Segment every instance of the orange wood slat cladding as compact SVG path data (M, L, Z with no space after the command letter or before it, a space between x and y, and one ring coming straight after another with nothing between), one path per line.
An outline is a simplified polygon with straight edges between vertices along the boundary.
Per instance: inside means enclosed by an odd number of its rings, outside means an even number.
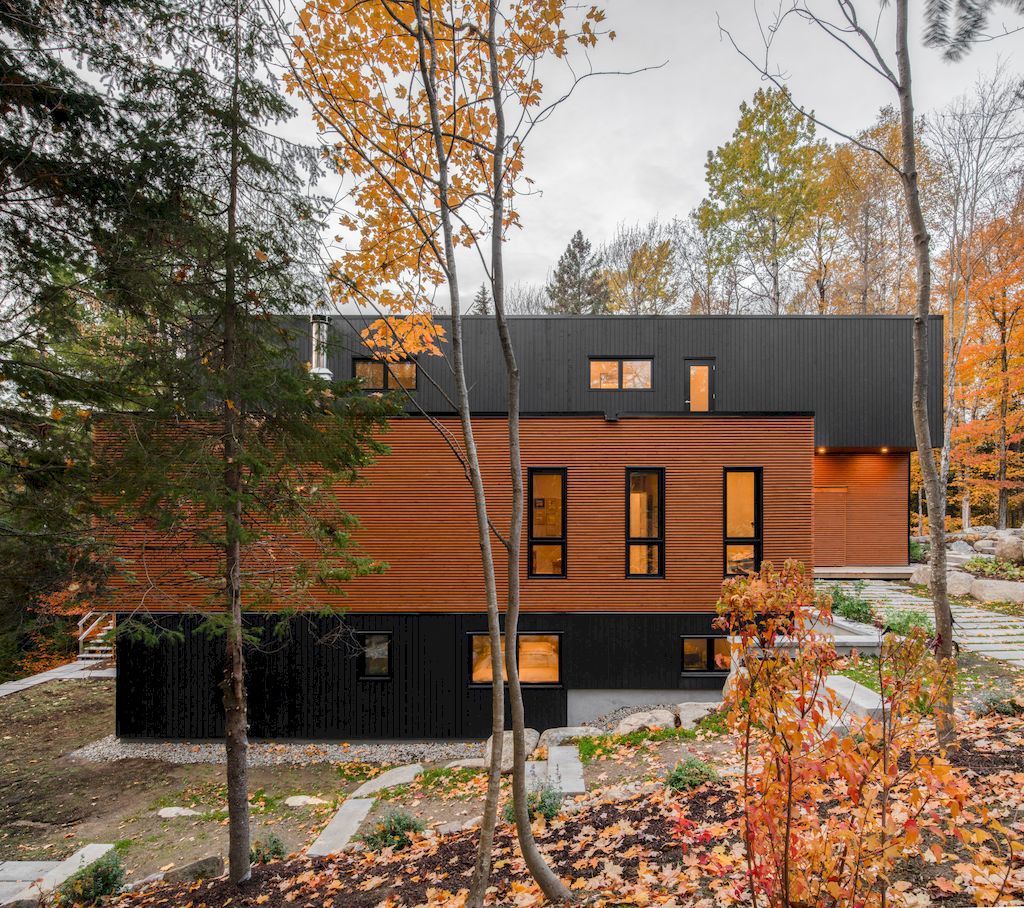
M902 565L907 563L909 454L903 453L879 454L835 454L827 453L814 456L815 518L815 561L818 566L867 565ZM836 524L844 515L835 512L845 499L845 554L837 543Z
M534 611L710 611L718 598L722 579L723 466L762 466L764 470L764 558L780 562L787 558L812 562L813 417L667 417L623 419L617 422L588 417L524 418L521 431L524 481L527 467L567 468L567 578L526 578L526 520L522 564L522 608ZM483 587L471 491L459 466L436 429L420 417L394 420L384 439L392 451L366 472L367 485L335 489L342 507L358 516L362 526L355 536L366 554L389 563L385 574L355 579L345 585L347 596L327 595L321 600L359 612L447 612L484 610ZM187 567L180 547L160 546L158 536L137 525L119 539L118 554L134 560L135 583L125 583L118 592L119 607L132 608L143 596L139 578L147 577L146 604L156 611L199 607L211 590L199 588L184 575L203 556L194 549ZM665 579L625 579L625 473L627 467L665 468ZM475 429L492 518L500 529L507 520L510 496L505 420L479 417ZM304 545L301 536L292 536L276 545L278 560ZM507 575L503 549L496 543L494 549L500 591ZM456 420L443 420L454 438L462 438ZM139 559L143 542L147 555Z

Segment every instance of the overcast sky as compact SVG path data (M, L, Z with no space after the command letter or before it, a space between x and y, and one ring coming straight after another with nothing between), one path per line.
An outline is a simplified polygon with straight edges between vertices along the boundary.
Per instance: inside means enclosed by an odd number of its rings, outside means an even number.
M519 201L522 229L514 232L506 248L506 274L509 281L542 282L576 229L581 229L596 245L609 237L618 222L684 216L704 195L704 165L707 151L729 139L738 117L738 106L763 84L757 72L719 35L719 22L733 33L738 43L756 55L765 53L754 16L755 0L604 0L608 26L618 33L614 42L605 42L591 55L595 70L628 70L664 64L661 68L628 76L607 75L586 81L566 104L529 139L525 171L535 181L536 195ZM871 124L880 106L896 103L891 87L843 49L810 26L794 20L788 23L773 48L773 62L785 71L794 99L852 133ZM922 46L919 21L913 27L912 57L917 108L922 114L940 107L968 88L980 73L991 72L1000 58L1012 72L1024 71L1024 34L980 44L961 63L951 64ZM471 298L484 273L468 251L460 265L465 299ZM990 30L1021 25L1001 9ZM857 8L874 13L879 8L877 0L858 0ZM768 17L776 2L762 0L757 9ZM546 86L555 88L561 73L551 73ZM882 24L881 33L891 37L893 29ZM912 9L923 7L923 0L911 0Z

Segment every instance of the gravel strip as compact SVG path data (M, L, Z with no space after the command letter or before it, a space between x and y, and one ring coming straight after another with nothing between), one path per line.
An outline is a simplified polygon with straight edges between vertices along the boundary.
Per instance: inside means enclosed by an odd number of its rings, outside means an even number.
M339 744L250 742L248 764L252 766L295 764L362 762L386 764L404 764L412 762L432 763L483 756L483 744L440 741L412 741L408 742ZM91 743L71 753L69 757L88 762L112 762L129 759L153 760L176 764L224 763L224 745L220 742L149 742L121 740L112 735Z

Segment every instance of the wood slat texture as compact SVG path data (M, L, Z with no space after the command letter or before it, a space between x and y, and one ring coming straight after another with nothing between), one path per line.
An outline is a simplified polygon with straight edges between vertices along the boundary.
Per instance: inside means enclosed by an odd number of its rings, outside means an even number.
M907 564L908 557L909 511L908 507L909 455L905 453L877 454L828 454L815 454L814 462L815 512L814 545L815 564L819 566L866 565L874 566Z
M715 416L629 418L613 422L597 416L530 418L522 422L522 466L567 468L567 578L527 578L525 553L522 562L522 606L525 611L712 611L722 583L723 467L764 467L764 558L778 562L791 558L812 563L812 476L814 421L809 417L735 417ZM366 472L367 485L336 489L339 505L362 521L356 538L366 554L389 563L385 574L355 579L345 585L346 597L328 592L318 602L359 612L479 612L485 607L471 491L461 469L435 427L419 417L394 420L385 438L392 451ZM163 537L139 523L115 530L119 553L135 576L120 578L116 606L122 610L182 611L211 606L210 595L217 587L217 563L211 551ZM665 578L625 578L625 468L656 467L665 468ZM475 427L492 517L499 528L507 522L510 496L505 419L478 418ZM284 575L293 561L312 557L312 544L300 535L281 532L268 548L250 556L249 569L271 563ZM504 590L506 568L499 545L495 546L499 585ZM455 419L444 422L455 438L462 438ZM905 505L905 488L892 505L898 509ZM210 577L208 584L194 580L189 571ZM861 472L869 482L874 471Z

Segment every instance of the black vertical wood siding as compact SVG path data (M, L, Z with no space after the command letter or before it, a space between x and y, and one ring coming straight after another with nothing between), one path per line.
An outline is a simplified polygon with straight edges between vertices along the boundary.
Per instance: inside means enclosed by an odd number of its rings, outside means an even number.
M912 385L912 318L908 316L576 316L512 318L512 331L522 378L523 413L677 413L685 410L685 359L713 357L717 365L714 383L718 412L753 413L809 412L815 415L816 445L832 448L915 448L911 409ZM491 317L470 317L465 320L466 362L472 409L480 414L505 412L505 385L497 337ZM590 356L654 357L652 391L590 391L588 361ZM337 379L353 376L352 355L366 356L358 335L373 317L333 315L328 364ZM422 356L416 401L427 413L451 413L454 394L449 365L444 357ZM932 437L941 436L943 359L942 317L929 319L930 364L929 401ZM309 358L308 321L296 320L299 357Z
M260 615L247 615L249 625L262 629L264 642L247 655L250 733L253 738L352 739L484 738L490 734L490 688L468 684L470 633L486 632L485 614L381 614L338 617L304 616L288 618L288 633L279 638L271 632L278 619ZM566 693L570 689L713 689L722 686L722 676L680 676L680 636L711 635L711 614L551 614L523 614L520 624L523 631L562 631L562 685L523 689L527 724L541 729L566 723ZM223 736L223 714L220 697L223 638L194 633L202 619L195 615L155 617L162 629L181 629L184 639L162 634L155 645L122 637L117 642L116 731L119 737L197 740ZM351 631L391 631L393 676L389 681L359 680Z

